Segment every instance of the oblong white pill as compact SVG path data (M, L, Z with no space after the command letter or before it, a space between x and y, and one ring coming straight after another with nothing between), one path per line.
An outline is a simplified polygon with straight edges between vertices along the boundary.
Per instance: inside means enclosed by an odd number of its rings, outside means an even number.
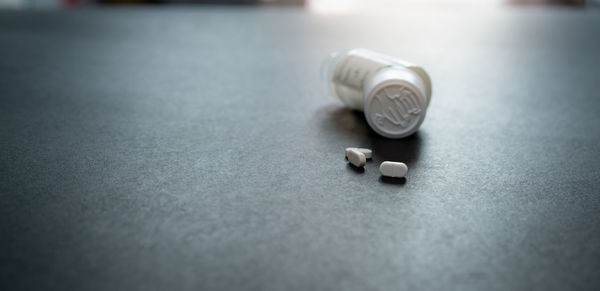
M392 177L403 177L407 174L408 168L406 164L399 162L384 161L380 166L380 171L383 176Z
M364 148L348 147L350 148L346 148L345 152L346 154L346 158L348 155L348 153L350 149L355 149L363 153L364 154L366 159L371 159L372 157L372 150L370 149Z
M363 167L366 163L366 158L364 154L358 150L356 149L349 149L351 150L347 151L347 155L348 161L352 164L357 167Z

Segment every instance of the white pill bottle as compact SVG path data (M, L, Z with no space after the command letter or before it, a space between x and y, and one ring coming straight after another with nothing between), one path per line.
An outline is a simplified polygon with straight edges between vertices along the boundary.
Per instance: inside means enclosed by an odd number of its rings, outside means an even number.
M366 119L371 128L382 136L390 138L403 138L416 132L424 120L431 97L432 91L430 78L424 69L416 65L385 55L365 49L360 48L334 53L323 63L322 76L327 82L331 94L340 100L347 106L354 109L364 111Z

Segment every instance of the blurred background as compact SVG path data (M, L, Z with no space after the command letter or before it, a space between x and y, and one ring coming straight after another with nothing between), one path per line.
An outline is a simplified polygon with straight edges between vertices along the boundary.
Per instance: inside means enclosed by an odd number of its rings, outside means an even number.
M9 9L57 9L81 7L87 7L97 5L143 5L147 4L154 5L185 4L224 5L286 5L303 6L311 11L321 13L351 13L355 11L361 11L373 9L383 10L409 4L412 5L464 5L473 6L506 5L555 5L570 6L582 8L595 7L599 6L600 0L425 0L421 1L413 0L396 1L390 0L0 0L0 8Z

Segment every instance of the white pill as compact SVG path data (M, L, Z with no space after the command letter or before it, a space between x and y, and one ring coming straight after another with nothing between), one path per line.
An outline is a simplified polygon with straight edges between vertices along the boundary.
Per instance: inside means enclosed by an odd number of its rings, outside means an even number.
M383 176L392 177L403 177L407 174L408 168L406 164L399 162L384 161L380 166L380 171Z
M371 159L372 157L372 150L370 149L364 148L348 147L350 148L346 148L345 153L346 151L346 157L348 156L348 152L350 149L354 149L359 151L363 153L364 154L366 159Z
M348 161L352 164L357 167L362 167L364 166L366 162L366 158L364 154L358 150L356 149L349 149L351 150L347 151L347 155Z

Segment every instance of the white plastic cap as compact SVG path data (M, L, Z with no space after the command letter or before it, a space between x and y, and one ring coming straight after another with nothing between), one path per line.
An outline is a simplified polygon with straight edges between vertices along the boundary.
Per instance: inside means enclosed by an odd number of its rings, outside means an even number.
M408 136L417 131L424 120L428 104L426 96L427 89L425 84L421 77L411 70L393 67L381 71L374 76L365 88L365 106L364 111L366 119L370 126L380 135L390 138L400 138Z

